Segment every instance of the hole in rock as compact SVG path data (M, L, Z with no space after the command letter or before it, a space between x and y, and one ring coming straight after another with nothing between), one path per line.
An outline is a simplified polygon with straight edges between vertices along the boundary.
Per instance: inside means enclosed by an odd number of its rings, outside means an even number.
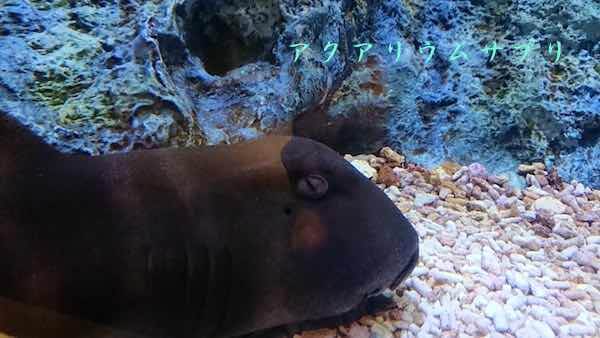
M203 62L207 72L214 75L222 75L243 65L259 61L274 62L273 48L278 34L282 26L282 18L279 6L278 0L259 0L255 1L241 0L224 1L214 0L189 0L177 8L176 12L182 19L186 45L191 53L199 57Z

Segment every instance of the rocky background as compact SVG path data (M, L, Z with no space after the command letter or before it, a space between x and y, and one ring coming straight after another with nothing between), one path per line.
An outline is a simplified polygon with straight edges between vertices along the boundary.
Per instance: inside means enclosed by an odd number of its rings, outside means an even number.
M63 151L97 154L144 148L239 142L266 133L291 133L317 138L345 154L377 151L384 143L402 151L410 160L430 168L448 159L464 163L479 161L495 173L507 172L514 185L525 183L513 174L519 162L539 161L556 168L561 176L600 188L600 4L597 0L499 1L385 0L52 0L0 0L0 111L14 115ZM331 62L323 63L327 42L339 43L339 50ZM491 62L482 49L495 40L503 47ZM294 63L293 43L310 43L310 48ZM515 46L532 41L535 47L524 61ZM450 55L458 43L469 58L450 61ZM557 63L548 46L560 40L563 52ZM429 42L437 48L430 63L420 50ZM359 61L358 43L374 44L364 60ZM398 42L403 46L398 63L387 47Z

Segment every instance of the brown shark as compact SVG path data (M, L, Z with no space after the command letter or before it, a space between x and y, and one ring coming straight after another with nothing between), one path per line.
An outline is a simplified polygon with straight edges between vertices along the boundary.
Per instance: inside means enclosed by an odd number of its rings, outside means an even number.
M16 323L19 311L0 308L0 331L18 335L19 328L34 336L91 336L93 323L146 336L169 337L230 337L269 332L275 328L302 328L325 319L343 318L347 314L366 311L374 295L384 288L397 286L413 269L418 258L418 238L412 226L384 193L335 152L320 143L297 137L268 137L242 144L180 149L158 149L93 157L58 153L8 116L0 116L0 296L15 303L83 321L76 330L40 323L47 315L33 316L29 324Z

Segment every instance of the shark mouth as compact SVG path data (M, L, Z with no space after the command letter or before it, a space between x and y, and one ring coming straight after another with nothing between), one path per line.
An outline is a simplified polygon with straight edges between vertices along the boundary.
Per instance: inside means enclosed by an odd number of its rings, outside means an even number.
M400 284L400 283L406 279L408 275L412 272L416 265L417 265L419 257L419 252L418 248L417 248L411 257L408 263L405 267L396 278L390 287L391 290L395 290Z

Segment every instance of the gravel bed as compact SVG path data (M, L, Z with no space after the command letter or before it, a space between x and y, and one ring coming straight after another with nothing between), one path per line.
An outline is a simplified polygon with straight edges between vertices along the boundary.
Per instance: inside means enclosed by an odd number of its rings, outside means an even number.
M506 177L490 175L482 165L475 163L468 166L446 163L431 171L404 161L404 157L385 147L379 155L345 156L348 161L378 184L412 222L420 236L421 259L411 276L393 294L398 308L373 316L367 316L348 326L301 333L296 338L350 337L358 338L431 337L600 337L600 193L575 182L563 183L555 172L546 170L543 164L536 163L519 166L519 173L525 177L528 187L521 189L512 188Z

